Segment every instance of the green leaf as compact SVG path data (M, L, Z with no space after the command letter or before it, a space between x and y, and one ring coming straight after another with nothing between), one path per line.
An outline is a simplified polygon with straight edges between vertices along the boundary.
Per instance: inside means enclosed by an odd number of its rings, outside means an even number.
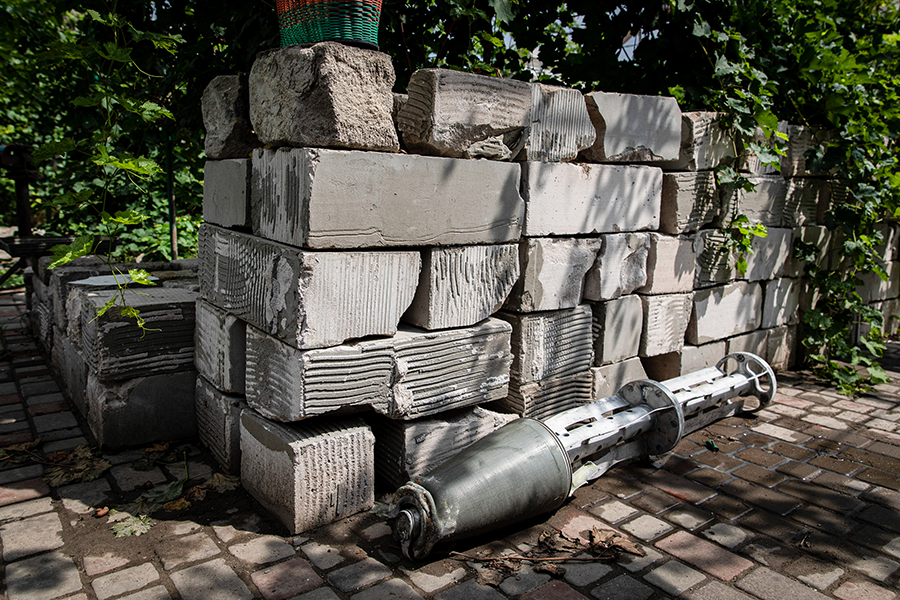
M95 44L92 46L96 53L105 59L117 62L128 63L132 62L131 55L131 49L117 46L114 42L107 42L101 46L99 44Z
M736 65L728 61L724 55L717 55L714 71L716 76L719 77L736 73L740 70Z
M511 23L516 15L516 12L510 0L488 0L488 4L493 8L499 22L504 23Z
M142 285L156 285L156 283L151 279L151 275L145 270L135 268L137 269L130 269L128 272L132 282Z
M116 538L131 536L139 536L149 531L154 524L148 516L142 515L138 516L131 516L123 520L115 522L110 528L113 532Z
M75 98L72 102L75 106L83 107L87 107L100 106L102 103L105 97L103 94L98 93L90 96L80 96Z
M136 225L141 223L148 217L132 209L128 209L130 210L118 211L113 216L106 212L102 212L101 216L104 222L112 222L124 225Z
M91 254L93 251L95 244L93 235L83 235L76 238L71 244L55 246L51 249L53 260L47 269L53 269L70 262L78 258Z
M751 142L748 144L750 149L763 164L777 166L780 162L780 155L775 150L770 147L761 145L755 142Z
M68 191L56 197L51 201L51 205L58 208L72 207L79 206L89 201L93 195L93 190L89 188L86 188L79 191Z
M708 22L702 21L698 21L694 23L692 32L694 36L698 37L702 37L709 38L712 33L711 28Z
M56 140L43 144L32 153L32 160L35 165L48 158L54 157L68 152L76 148L76 141L71 137L66 137L61 140Z

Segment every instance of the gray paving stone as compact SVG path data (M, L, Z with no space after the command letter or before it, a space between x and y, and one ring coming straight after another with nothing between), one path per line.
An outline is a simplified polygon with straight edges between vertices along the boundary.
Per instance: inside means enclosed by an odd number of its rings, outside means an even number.
M7 415L7 414L22 410L23 404L19 403L14 403L16 404L12 404L0 406L0 415Z
M15 519L25 518L53 510L52 499L48 497L44 497L24 502L18 503L0 507L0 523Z
M260 536L248 542L234 545L228 548L229 552L241 560L254 564L268 564L286 558L295 554L294 548L279 537L273 536Z
M726 585L717 581L713 581L687 596L687 600L754 600L753 598Z
M329 546L319 544L315 541L302 545L301 549L313 565L322 570L327 570L346 560L336 549Z
M0 485L40 477L43 475L43 466L38 464L31 464L31 465L15 468L0 472Z
M612 568L608 565L597 562L589 562L585 563L566 563L564 566L566 570L564 577L566 582L576 586L586 586L595 582L601 579L612 572Z
M659 519L646 515L644 515L621 526L621 528L642 540L648 541L653 539L672 529L671 525Z
M61 412L42 415L34 417L35 428L38 433L42 433L51 431L78 427L78 423L73 413L69 411L63 411Z
M784 600L788 597L792 600L824 600L828 597L801 583L784 576L765 567L760 567L742 579L736 582L737 587L763 600Z
M76 592L82 589L82 585L78 570L73 560L61 551L57 551L15 562L6 566L5 578L8 600L44 600Z
M102 600L139 589L159 579L160 575L151 563L145 563L97 578L91 584L98 599Z
M319 587L323 582L322 578L316 574L310 564L299 556L273 566L252 573L250 578L267 600L284 600Z
M358 562L331 572L327 575L328 582L344 592L351 592L380 581L388 577L392 574L391 570L378 561L368 557Z
M37 395L26 398L25 402L28 406L56 402L65 401L65 397L59 392Z
M202 560L218 554L220 550L213 540L203 532L173 539L164 547L156 550L164 569L168 571L182 564Z
M27 420L15 420L11 418L5 422L0 418L0 434L5 433L10 433L30 429Z
M530 565L522 565L516 574L505 579L500 585L500 589L509 596L516 596L524 594L536 588L546 582L550 579L550 575L545 573L536 573Z
M453 583L460 581L466 576L466 570L461 567L439 576L417 571L404 571L413 583L416 586L428 594L432 593Z
M708 539L728 548L733 549L754 535L749 532L734 526L723 523L718 523L703 531L702 535Z
M118 568L128 564L130 560L122 556L117 555L112 552L107 552L100 556L85 556L83 559L83 567L86 575L92 577Z
M693 530L709 522L714 518L712 514L698 508L691 506L686 507L673 510L665 513L664 517L669 521L689 530Z
M2 540L4 561L9 562L27 556L61 547L63 543L61 535L62 525L56 513L48 513L12 522L0 527L0 540Z
M49 394L59 393L60 389L54 380L49 377L44 378L36 378L21 385L21 394L27 398L33 396L39 396Z
M504 596L491 587L478 584L475 580L470 580L453 587L435 596L435 600L504 600Z
M233 570L220 558L181 570L169 575L183 600L251 600L254 596Z
M119 598L118 600L171 600L171 597L166 589L162 586L156 586L145 590Z
M652 571L644 576L644 579L671 594L675 596L679 596L687 590L706 579L705 575L675 560L671 560L656 568Z
M166 481L166 477L158 467L148 471L140 471L133 469L131 465L125 464L113 466L110 471L119 487L125 492L134 490L142 486L148 481L154 484L158 484Z
M647 567L659 561L663 558L662 554L646 546L640 546L645 552L645 556L639 556L631 554L622 554L617 562L630 572L635 573L641 571Z
M599 600L644 600L648 598L653 594L653 589L627 575L622 574L618 577L599 586L591 591L591 595Z
M10 395L18 393L18 391L14 382L8 382L0 384L0 396Z
M40 434L41 439L45 443L68 439L84 435L84 433L80 427L73 427L69 428L49 431Z
M864 556L859 559L849 564L850 568L864 573L873 579L884 582L900 567L900 564L892 560L881 557L876 557Z
M59 488L57 491L65 508L72 511L80 514L88 512L93 507L97 507L101 506L108 501L108 495L111 491L111 487L106 480L101 478L93 481L70 485Z
M592 507L589 511L607 522L613 524L624 519L632 516L637 513L637 510L619 501L610 501L598 507Z
M421 600L422 597L418 594L407 584L403 581L398 579L392 579L374 587L351 596L351 600Z
M303 594L292 599L293 600L340 600L336 593L328 587L323 587Z
M82 436L77 436L42 444L42 449L45 454L50 454L59 451L73 449L80 445L89 445L88 440Z

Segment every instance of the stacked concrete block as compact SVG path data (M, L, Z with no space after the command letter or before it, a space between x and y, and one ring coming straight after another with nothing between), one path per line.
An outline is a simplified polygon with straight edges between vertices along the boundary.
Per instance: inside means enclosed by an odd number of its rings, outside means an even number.
M589 371L557 377L537 382L511 386L508 397L501 405L504 410L511 410L517 414L537 419L547 418L557 413L591 401L593 392L593 374Z
M726 354L730 354L738 352L748 352L764 358L766 357L767 337L767 331L763 329L758 329L748 333L737 335L726 340Z
M226 472L237 475L240 471L241 456L240 447L240 415L246 404L244 396L226 393L220 390L201 374L196 379L195 412L200 440Z
M827 130L797 125L787 125L786 130L788 140L785 149L785 153L780 162L780 172L785 177L802 177L816 174L807 167L806 151L827 141L828 134Z
M59 374L66 392L81 414L86 416L88 409L86 391L90 370L79 345L70 337L60 333L53 337L53 345L51 355L51 362L55 371Z
M765 237L754 236L751 242L751 252L746 255L747 268L744 274L737 274L738 278L750 281L759 281L779 278L783 276L792 258L793 250L793 230L784 228L769 228Z
M781 176L775 175L751 175L746 178L755 186L753 192L742 189L736 190L728 190L723 193L723 222L726 226L731 219L740 214L745 215L752 224L761 224L767 227L781 227L785 208L787 189L787 184Z
M882 303L882 310L883 318L882 331L885 336L889 336L896 335L900 329L900 298L888 299Z
M194 356L196 369L217 389L227 393L241 395L245 394L246 323L233 315L222 310L202 299L197 299L196 306L195 346Z
M96 292L117 290L121 287L126 287L134 290L144 288L144 286L136 284L132 281L129 274L121 274L96 276L72 281L67 284L67 290L65 303L66 325L65 336L69 339L80 349L82 342L82 313L85 308L85 301L90 293ZM158 278L150 276L150 281L156 284Z
M799 280L787 278L780 278L766 282L765 286L761 327L767 329L781 325L796 324L799 320L799 314L801 286Z
M251 172L251 158L240 158L238 159L216 160L206 161L204 169L203 216L206 222L225 227L249 228L251 224L251 196L250 192Z
M624 233L601 236L602 243L596 261L585 279L584 298L588 300L600 301L613 299L632 292L636 289L645 285L647 281L647 261L650 244L650 235L641 233Z
M643 327L643 306L640 298L636 295L629 295L613 300L591 304L593 324L594 354L594 364L601 365L621 361L638 355Z
M766 353L765 358L774 370L787 370L794 366L796 362L798 346L797 341L797 325L783 325L770 329L766 330L767 334L766 345Z
M202 113L206 136L204 142L206 156L212 159L246 158L253 148L262 145L253 132L249 112L249 89L246 75L220 75L213 79L204 90L202 98Z
M684 293L692 291L696 269L696 258L692 239L684 236L671 236L653 232L649 234L649 248L647 257L646 272L647 277L646 285L639 287L636 291L642 294L661 294Z
M695 171L710 170L722 164L729 164L734 161L739 149L734 134L720 125L720 115L715 112L682 112L682 133L679 157L675 160L655 163L668 170L677 171Z
M887 275L887 280L882 279L878 274L873 271L862 274L858 276L862 283L857 289L857 292L860 296L863 302L868 303L894 298L900 296L900 262L896 261L885 263L881 263L880 266Z
M720 359L726 355L726 341L710 342L699 346L693 345L686 345L679 351L644 358L642 362L648 376L652 379L659 381L663 381L716 365Z
M520 243L519 253L522 273L505 305L506 310L521 312L550 311L576 307L581 301L585 284L585 276L594 264L598 251L601 247L601 241L596 239L552 238L527 238ZM589 295L585 289L584 296Z
M693 308L686 334L686 339L690 344L699 345L755 330L760 326L762 318L763 290L759 283L735 282L728 284L696 291L693 296Z
M812 263L799 259L792 253L789 261L785 268L785 275L791 277L800 277L805 276L806 267L810 264L815 264L823 268L832 268L832 258L835 254L834 250L833 233L823 226L794 227L792 246L796 246L797 240L805 245L812 245L815 250Z
M694 287L700 288L732 281L738 276L734 257L727 246L727 235L723 230L715 229L708 229L698 232L693 238L693 255L695 256Z
M648 296L640 296L643 312L643 326L638 354L642 357L648 357L678 351L684 346L685 334L692 312L692 293Z
M675 234L691 232L719 220L722 209L713 171L698 171L696 172L687 172L665 173L663 177L661 202L660 223L659 230L664 233Z
M677 160L681 149L682 126L681 112L676 99L668 97L599 92L592 92L585 95L588 112L597 134L596 140L592 146L581 153L579 157L588 162L640 162Z
M822 222L831 196L831 185L827 180L812 178L793 178L788 180L785 195L785 203L782 218L782 225L786 227L792 227L813 226Z
M627 383L648 378L640 358L634 357L626 360L597 367L592 367L592 397L594 401L614 395Z

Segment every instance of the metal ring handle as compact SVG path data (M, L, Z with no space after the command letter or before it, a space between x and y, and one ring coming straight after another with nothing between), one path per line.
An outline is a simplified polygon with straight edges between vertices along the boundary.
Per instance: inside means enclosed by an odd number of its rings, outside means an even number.
M777 390L777 381L774 372L769 364L763 359L755 354L747 352L737 352L728 355L719 360L716 367L724 373L728 372L723 368L729 360L734 360L737 364L737 368L733 372L744 376L751 384L752 393L759 401L759 406L751 409L746 409L742 412L751 414L759 411L771 403ZM763 378L767 379L768 389L764 389L760 383Z

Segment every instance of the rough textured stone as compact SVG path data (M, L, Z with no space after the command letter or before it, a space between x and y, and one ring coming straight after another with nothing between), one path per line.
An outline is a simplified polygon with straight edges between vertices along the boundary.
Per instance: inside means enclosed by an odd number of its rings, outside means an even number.
M741 279L745 279L749 281L757 281L775 279L783 276L786 267L791 260L793 252L793 231L790 229L769 227L766 237L754 237L751 242L752 253L746 254L747 268L743 275L736 275Z
M678 236L669 236L653 232L649 234L650 242L647 258L646 271L647 276L646 285L639 287L636 291L642 294L660 294L685 293L693 290L695 271L695 258L692 238Z
M201 298L196 303L195 349L194 354L195 365L200 374L221 391L233 394L243 394L245 390L246 330L246 323L233 315L220 309Z
M786 196L782 219L782 226L789 227L814 226L823 222L825 211L830 203L831 185L827 180L810 178L792 178L787 181Z
M204 147L206 155L212 159L242 158L247 156L253 148L262 145L253 131L249 116L249 96L247 74L216 76L204 90L201 103L204 126L206 133Z
M530 162L524 164L523 193L526 197L526 212L524 232L526 236L569 235L626 231L655 230L659 227L662 173L658 168L635 166L545 163Z
M681 113L676 99L669 97L599 92L592 92L585 95L588 113L597 133L597 138L593 145L580 153L580 158L589 162L639 162L676 160L679 155L682 134Z
M250 200L251 162L249 158L206 161L204 168L203 197L203 217L205 221L225 227L250 227L251 204Z
M786 128L788 139L785 149L785 155L780 158L780 173L785 177L807 176L815 174L807 168L805 154L807 150L826 141L829 136L827 130L790 124Z
M57 513L47 513L20 520L6 523L0 527L0 538L3 548L3 560L8 564L23 557L58 548L63 545L62 534L62 526Z
M863 302L869 303L898 297L900 294L900 261L894 261L887 263L881 263L881 267L888 275L887 281L883 280L873 271L862 274L859 277L864 283L856 289Z
M87 407L85 391L89 372L89 367L80 348L72 339L60 333L53 338L52 364L59 374L69 397L82 415L87 414Z
M715 174L709 171L697 171L699 172L667 173L663 175L659 231L670 234L677 234L695 231L704 225L717 221L721 211L715 180Z
M254 151L251 189L253 231L265 239L311 248L344 248L394 246L425 246L508 242L519 239L524 218L524 202L519 192L521 167L517 164L324 149L282 149Z
M777 227L781 226L786 201L787 185L782 177L777 175L751 175L746 178L755 186L754 191L738 190L731 190L723 193L723 207L725 218L739 214L746 215L751 223L760 223L768 227Z
M547 238L527 238L520 243L519 254L521 269L521 276L516 283L505 305L506 310L525 312L556 310L576 307L581 301L585 275L594 264L601 242L595 239Z
M765 282L765 289L761 327L766 329L778 326L797 323L799 319L799 307L801 286L798 280L786 278Z
M654 380L661 381L677 377L715 365L725 354L725 341L718 341L698 346L686 345L679 351L648 357L643 360L644 366L649 377Z
M352 47L335 42L321 42L310 47L292 46L262 52L256 58L249 76L250 119L260 140L268 146L337 147L392 151L400 150L392 119L394 72L389 55L374 50Z
M735 266L735 258L727 248L727 237L722 229L705 229L695 235L693 241L693 253L695 257L694 286L696 288L733 281L739 274Z
M592 374L589 370L584 372L564 376L548 378L535 383L523 384L514 381L510 381L509 396L498 404L504 411L511 411L521 416L538 419L542 419L571 408L585 404L592 400Z
M307 562L301 558L295 558L279 564L251 574L251 578L266 600L285 600L289 598L308 598L298 595L320 586L323 582ZM317 600L337 600L337 596L326 586L316 591L329 593L329 596L319 595Z
M6 565L4 576L7 596L11 600L40 600L46 598L55 598L82 590L82 585L78 570L73 560L61 551L56 551Z
M411 303L419 276L420 258L418 252L308 252L205 224L200 227L199 253L201 260L200 280L202 293L207 300L288 343L302 349L333 346L348 339L373 335L393 335L402 314Z
M634 233L602 235L602 245L593 266L586 274L584 288L584 298L590 300L609 300L631 292L647 283L647 261L650 244L649 234Z
M519 248L513 244L503 245L473 246L450 248L427 248L422 251L422 271L412 304L403 316L404 321L425 329L439 329L470 326L485 319L498 310L512 290L519 277Z
M731 284L695 291L693 298L694 309L686 333L687 342L698 345L751 331L759 327L762 317L763 294L761 285L757 283L737 282Z
M668 170L677 171L695 171L710 170L722 164L732 163L736 155L736 143L732 134L721 127L719 123L719 114L712 112L682 112L682 128L680 152L677 160L654 163Z
M788 325L767 329L766 354L765 358L772 368L779 371L789 369L796 363L797 345L797 325Z
M592 311L592 332L594 352L594 364L599 365L621 361L638 355L643 323L643 311L641 299L636 295L629 295L605 302L590 304Z
M212 598L219 600L251 600L254 596L233 570L220 558L178 571L170 575L171 579L183 600L206 600Z
M654 356L680 350L684 344L685 334L692 312L692 294L670 294L672 295L641 296L644 319L639 352L640 357Z
M370 508L374 505L374 477L373 456L374 438L369 427L359 420L323 421L297 426L288 426L268 421L249 411L244 411L241 418L241 446L242 452L241 479L244 487L294 534Z
M234 474L240 471L240 432L239 423L240 413L245 402L242 396L229 395L219 390L201 375L197 377L195 406L198 433L201 441L225 471Z
M141 588L159 579L159 574L150 562L97 578L91 584L98 599L102 600Z
M816 250L814 263L825 268L832 268L832 257L834 250L833 234L825 226L807 226L793 229L793 239L815 246ZM800 277L805 275L805 267L808 263L792 256L785 268L785 276Z
M751 332L733 337L726 340L726 354L731 354L737 352L749 352L764 358L766 352L766 343L767 333L763 330L756 330Z
M592 368L593 380L593 389L592 400L596 401L616 394L621 387L627 383L647 378L647 374L640 359L636 357L624 361L603 366Z

